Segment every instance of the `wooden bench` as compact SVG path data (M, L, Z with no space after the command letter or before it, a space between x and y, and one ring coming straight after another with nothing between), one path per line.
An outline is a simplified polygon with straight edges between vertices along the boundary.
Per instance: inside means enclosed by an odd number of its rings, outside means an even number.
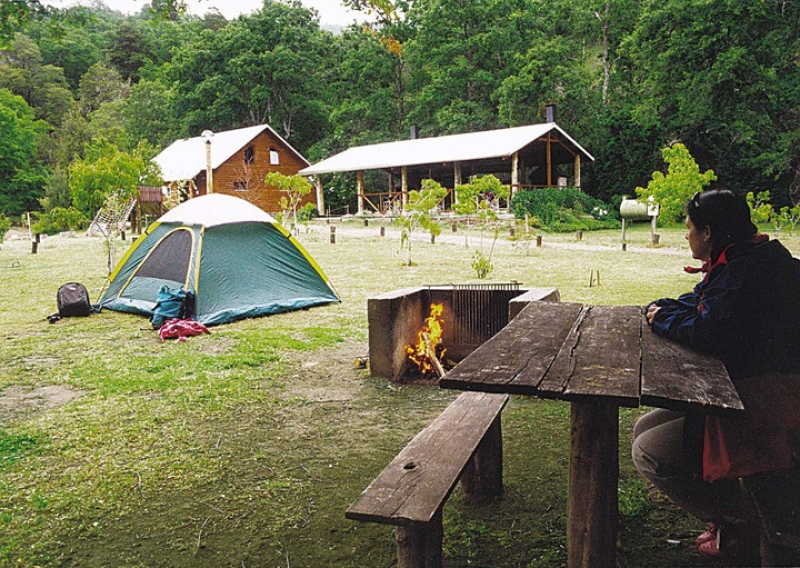
M460 478L465 493L472 497L485 497L502 493L502 441L500 417L509 395L465 392L456 399L427 427L416 436L367 488L345 514L349 519L395 525L398 554L398 567L403 568L441 568L443 559L442 550L443 529L441 509Z

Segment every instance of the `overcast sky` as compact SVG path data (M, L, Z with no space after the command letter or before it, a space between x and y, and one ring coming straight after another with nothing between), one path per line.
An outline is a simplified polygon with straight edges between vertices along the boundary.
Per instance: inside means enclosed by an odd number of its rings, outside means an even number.
M228 19L232 19L239 15L257 11L263 4L263 0L185 0L189 8L190 13L201 16L212 8L216 8ZM321 25L330 25L347 26L355 19L363 20L363 16L356 12L350 11L344 8L340 0L301 0L302 4L309 8L314 8L319 13ZM106 5L111 8L127 14L138 13L147 0L103 0ZM90 1L72 0L45 0L44 3L62 7L85 3L89 5Z

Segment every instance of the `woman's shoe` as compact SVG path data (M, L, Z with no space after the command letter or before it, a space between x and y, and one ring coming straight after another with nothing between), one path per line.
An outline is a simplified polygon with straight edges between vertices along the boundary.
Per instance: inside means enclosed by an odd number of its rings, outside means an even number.
M698 552L701 557L710 558L719 558L723 556L723 552L719 549L719 530L716 535L710 539L703 542L698 545Z
M695 542L698 547L704 543L717 539L718 527L715 523L710 523L707 530L698 536Z
M760 538L758 530L753 531L749 525L735 525L731 527L724 527L716 526L716 536L698 545L698 551L701 556L707 558L731 558L744 559L758 563Z

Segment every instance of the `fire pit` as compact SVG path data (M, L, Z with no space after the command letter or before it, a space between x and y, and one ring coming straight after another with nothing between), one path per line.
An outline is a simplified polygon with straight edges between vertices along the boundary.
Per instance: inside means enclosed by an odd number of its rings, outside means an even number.
M399 381L434 377L447 369L430 371L414 359L422 359L435 366L428 356L428 350L446 367L460 361L499 331L530 301L541 300L559 301L559 294L556 288L523 289L517 282L498 284L475 284L419 287L396 290L368 300L369 358L371 374ZM434 317L433 325L442 328L432 332L427 328Z

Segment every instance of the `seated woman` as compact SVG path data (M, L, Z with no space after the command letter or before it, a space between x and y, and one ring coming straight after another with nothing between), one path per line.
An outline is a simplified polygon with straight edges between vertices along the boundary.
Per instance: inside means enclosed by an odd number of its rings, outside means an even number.
M634 427L632 454L635 466L653 485L686 511L712 524L696 541L701 555L716 556L736 550L734 543L745 544L742 554L757 553L759 532L749 503L740 488L738 478L761 472L791 467L790 430L800 425L800 287L800 262L778 241L757 233L746 201L723 189L697 193L687 204L687 237L693 258L703 262L703 279L692 291L674 299L660 299L647 306L646 317L653 332L722 359L747 410L739 415L719 417L698 412L682 413L664 409L653 410L640 418Z

